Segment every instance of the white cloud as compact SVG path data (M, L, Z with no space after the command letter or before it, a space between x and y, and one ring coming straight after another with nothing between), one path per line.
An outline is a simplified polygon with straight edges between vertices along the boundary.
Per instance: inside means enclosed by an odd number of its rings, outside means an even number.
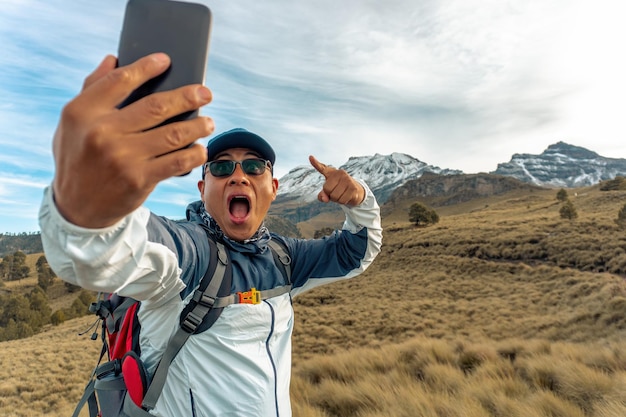
M8 193L6 190L11 189L17 190L21 192L24 188L32 188L43 189L48 183L39 180L31 177L23 176L15 176L9 173L0 173L0 190L5 190L4 194L7 195Z

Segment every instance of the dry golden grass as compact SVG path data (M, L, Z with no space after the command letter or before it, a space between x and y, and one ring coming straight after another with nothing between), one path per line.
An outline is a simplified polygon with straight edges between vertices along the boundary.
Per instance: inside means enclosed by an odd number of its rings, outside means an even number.
M0 416L7 417L63 416L70 416L81 395L99 355L101 346L90 340L88 336L79 337L78 333L85 330L94 321L93 317L84 317L70 321L59 327L48 326L45 331L27 339L4 342L0 343Z
M561 219L555 190L510 195L438 209L442 221L429 228L416 228L406 222L404 207L386 216L383 252L363 277L314 290L295 299L296 325L294 330L293 409L295 417L357 416L362 417L618 417L626 416L626 283L626 235L614 222L626 196L624 191L600 192L595 187L569 192L580 217L572 223ZM89 318L73 321L27 340L1 343L0 416L68 415L80 395L98 354L99 344L76 336L78 329L89 324Z
M619 344L593 344L584 346L560 342L552 343L536 340L526 340L499 342L487 341L468 343L418 337L401 344L391 344L375 348L356 349L329 357L314 358L295 367L292 388L295 414L302 417L325 416L397 416L530 417L557 416L562 417L609 416L616 417L626 415L626 359L618 352ZM611 363L611 370L584 363L590 354ZM508 354L512 344L517 345L517 356L513 360Z

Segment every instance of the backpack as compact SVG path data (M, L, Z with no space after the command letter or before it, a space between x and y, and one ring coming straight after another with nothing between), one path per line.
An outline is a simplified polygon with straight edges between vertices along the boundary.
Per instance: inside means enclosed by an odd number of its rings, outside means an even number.
M291 290L291 261L283 241L271 239L268 244L275 262L285 279L286 285L263 291L253 288L249 291L230 294L232 272L228 252L222 243L216 241L209 233L210 259L208 268L193 296L181 313L179 326L169 342L151 379L142 362L139 342L140 326L137 316L140 302L130 298L122 297L116 294L99 294L97 301L90 306L90 311L100 317L88 331L101 322L101 337L103 345L100 356L82 396L72 416L77 417L87 404L90 417L153 416L148 411L154 408L163 388L170 365L190 335L204 332L216 321L224 307L236 303L258 304L263 300L281 295ZM95 331L90 338L97 341L98 335ZM101 364L106 354L107 361Z

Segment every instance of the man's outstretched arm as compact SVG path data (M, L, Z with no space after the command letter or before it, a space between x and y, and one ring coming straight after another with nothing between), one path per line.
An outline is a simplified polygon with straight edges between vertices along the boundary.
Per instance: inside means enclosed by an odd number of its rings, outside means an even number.
M90 228L110 227L141 205L159 182L172 176L180 175L205 162L206 150L199 143L189 147L198 139L209 135L213 130L213 120L203 117L153 128L172 116L201 107L211 101L211 91L201 85L189 85L170 91L150 95L122 109L116 108L132 91L150 79L162 74L170 65L169 56L158 53L140 59L127 66L116 68L116 58L108 55L93 73L86 78L81 92L64 107L53 141L53 151L56 169L53 184L55 202L62 216L75 225Z

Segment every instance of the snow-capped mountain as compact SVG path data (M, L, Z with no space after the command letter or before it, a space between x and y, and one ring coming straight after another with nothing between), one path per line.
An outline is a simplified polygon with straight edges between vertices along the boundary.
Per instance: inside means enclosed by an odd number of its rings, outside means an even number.
M619 175L624 176L626 172L626 159L617 159L603 157L592 151L562 142L551 145L540 155L522 154L514 154L510 162L498 164L497 169L491 173L513 177L524 182L541 186L574 188L593 185L605 180L612 179Z
M510 162L498 164L497 170L490 173L508 177L537 186L570 188L588 186L620 176L626 176L626 159L606 158L584 148L559 142L548 147L541 155L521 154L514 154ZM448 177L456 175L463 177L454 180L455 187L472 187L472 181L477 181L475 176L464 176L461 170L445 169L429 165L409 155L401 153L393 153L389 155L377 154L373 156L352 157L340 167L356 178L364 180L373 191L381 205L388 201L393 191L406 184L420 178L427 172L447 176L428 183L449 184ZM300 166L293 169L279 180L280 184L277 198L270 210L270 214L277 215L294 223L305 221L321 213L337 210L336 206L317 202L317 195L323 184L323 178L312 166Z
M393 153L389 155L376 154L372 156L351 157L345 164L340 167L354 177L364 180L374 193L381 204L385 202L393 190L409 180L419 178L425 171L444 175L461 174L460 170L443 169L429 165L409 155L401 153ZM317 195L323 184L323 178L312 166L298 166L279 180L280 185L277 199L277 203L283 201L296 199L303 202L310 202L317 199Z

